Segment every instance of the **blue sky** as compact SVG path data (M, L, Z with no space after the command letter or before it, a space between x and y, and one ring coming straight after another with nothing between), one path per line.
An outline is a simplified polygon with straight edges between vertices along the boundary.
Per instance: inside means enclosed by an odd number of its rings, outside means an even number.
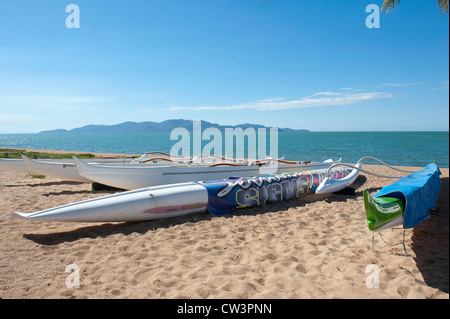
M366 6L370 4L382 5L383 1L293 0L160 0L156 1L50 0L28 1L17 0L0 2L0 132L14 133L63 128L69 129L89 124L114 124L126 121L159 121L178 118L199 119L226 125L249 123L323 131L449 130L449 16L440 14L436 1L405 1L393 12L380 15L380 28L366 28ZM80 28L67 28L65 8L72 3L78 5L80 12Z

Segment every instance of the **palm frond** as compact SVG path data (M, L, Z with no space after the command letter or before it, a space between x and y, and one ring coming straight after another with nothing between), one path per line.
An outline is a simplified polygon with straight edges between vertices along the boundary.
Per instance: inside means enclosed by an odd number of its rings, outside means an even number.
M398 5L400 4L400 0L385 0L382 6L381 10L387 13L391 10L393 11L395 10L395 6L396 4ZM448 12L448 0L438 0L438 6L440 7L441 13L442 14L443 13L447 14Z
M447 14L448 12L448 0L438 0L438 6L440 7L441 11L441 13L443 13Z
M391 10L394 11L396 3L399 4L400 4L400 0L385 0L382 6L381 10L387 13L387 12ZM444 0L447 1L449 0Z

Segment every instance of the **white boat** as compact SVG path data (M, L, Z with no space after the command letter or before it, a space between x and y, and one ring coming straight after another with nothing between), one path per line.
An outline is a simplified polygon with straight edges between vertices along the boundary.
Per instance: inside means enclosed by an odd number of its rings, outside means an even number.
M181 183L143 188L87 200L32 213L13 212L11 217L29 220L80 222L107 222L140 221L160 219L207 211L215 215L228 214L243 208L264 205L270 203L285 201L312 193L325 175L328 169L324 168L289 174L275 175L266 175L249 178L237 178L214 181ZM336 178L342 178L348 175L350 168L333 168L332 173Z
M31 161L37 163L33 166L33 170L30 170L25 164L25 159L18 159L0 158L0 169L2 169L24 173L40 173L38 167L40 163L56 165L74 165L73 159L31 159L23 155L28 161ZM119 163L124 161L124 159L96 159L95 163L99 164L103 163L107 163L112 164L115 162Z
M79 182L84 182L88 183L92 182L92 181L80 175L76 166L72 159L60 160L36 160L32 159L22 154L22 160L17 161L22 161L24 168L29 172L51 176L59 178L63 180ZM104 158L98 159L90 160L92 164L101 165L101 164L118 165L129 162L131 159L115 158Z
M90 159L88 164L97 165L122 166L174 166L183 167L190 164L199 165L194 163L205 161L211 164L218 163L242 163L243 160L226 159L219 157L211 156L207 158L193 157L171 157L168 154L160 152L148 152L139 157L133 158L108 158ZM89 183L93 181L81 175L80 175L73 159L55 160L39 160L31 159L23 154L21 159L13 159L2 161L9 166L3 165L9 169L13 169L17 171L46 175L56 177L63 180ZM157 153L161 153L161 156L153 156Z
M247 164L221 163L210 165L194 164L179 166L119 166L90 164L83 161L74 156L75 163L81 176L94 182L122 189L129 190L153 186L194 181L217 180L225 179L234 176L242 177L249 176L256 176L266 174L275 174L299 172L307 170L322 169L328 169L331 165L336 164L341 162L341 160L336 161L328 160L321 162L309 163L311 162L296 162L280 160L270 160Z
M29 214L16 212L11 215L16 218L25 218L29 220L43 220L77 222L99 222L140 221L174 217L191 213L207 211L208 196L205 188L195 183L185 183L166 186L162 186L129 191L101 197L61 206L39 212Z
M30 173L30 171L25 167L24 162L22 159L12 159L0 158L0 169L2 169L24 173Z
M18 159L0 158L0 169L2 169L24 173L36 173L35 171L31 171L26 167L23 159ZM69 163L74 164L73 159L40 159L38 160L33 160L33 161L49 163L56 163L65 164ZM114 161L111 159L100 159L99 164L103 161L108 163Z
M23 154L22 159L0 158L0 169L25 173L40 173L36 171L38 167L39 163L52 164L67 165L73 165L74 163L73 158L63 159L31 159ZM131 162L137 160L134 158L99 158L91 161L98 164L106 163L110 164L119 163L126 163ZM36 162L37 164L32 167L36 170L32 170L28 169L25 165L24 157L30 161Z
M55 177L59 178L63 180L79 182L91 182L90 180L80 175L79 174L77 168L74 163L66 162L62 162L40 161L34 160L24 155L22 155L23 162L26 169L31 172L37 174L41 174Z
M156 165L175 166L186 165L190 163L196 163L203 162L212 164L219 163L244 163L250 161L247 159L230 159L213 155L198 156L194 157L178 156L171 156L166 153L158 151L154 151L150 152L147 152L140 156L139 157L135 156L123 158L97 158L88 160L90 163L116 165L139 165L143 164L148 165ZM40 169L48 171L44 166L49 163L62 165L61 170L57 175L66 179L65 168L74 164L73 158L63 159L31 159L25 156L29 165L33 170L28 169L25 165L24 159L18 159L0 158L0 169L25 173L37 173L41 174ZM52 166L51 173L55 172L57 170L57 166ZM39 163L43 163L44 167L40 167ZM76 179L85 180L78 176ZM34 162L32 166L30 160Z

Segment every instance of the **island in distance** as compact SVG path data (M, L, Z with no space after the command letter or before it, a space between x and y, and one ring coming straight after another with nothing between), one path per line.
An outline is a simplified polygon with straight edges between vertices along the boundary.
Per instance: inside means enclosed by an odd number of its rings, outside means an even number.
M150 121L140 122L125 122L113 125L95 125L93 124L69 130L63 129L48 130L39 132L40 134L57 133L113 133L136 132L170 132L176 128L185 128L191 132L193 127L193 120L176 119L172 119L161 122L154 122ZM201 121L201 125L202 129L210 128L216 128L222 131L226 128L230 128L234 129L239 127L243 129L252 128L256 129L261 128L270 128L262 125L252 124L247 123L233 126L221 125L205 121ZM302 129L278 128L278 132L308 132L308 130Z

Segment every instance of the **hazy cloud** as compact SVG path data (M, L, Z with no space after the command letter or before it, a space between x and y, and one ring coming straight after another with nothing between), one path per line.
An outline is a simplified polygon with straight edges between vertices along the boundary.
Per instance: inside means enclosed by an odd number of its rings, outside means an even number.
M240 104L225 106L205 106L183 107L170 107L168 108L175 111L180 110L195 110L199 111L206 110L233 110L252 109L260 111L266 111L290 109L310 108L319 107L351 105L365 101L387 98L392 98L393 94L382 92L345 93L341 92L330 92L320 92L309 96L294 100L287 100L281 97L277 97Z
M385 83L380 85L380 86L384 86L399 87L406 87L411 86L422 85L426 83L424 82L418 82L416 83Z
M100 97L90 96L75 96L53 95L1 95L0 100L5 106L12 107L27 107L47 109L68 109L75 108L81 106L88 105L90 106L98 104L107 102L108 100L104 98Z
M13 122L17 122L30 121L34 119L34 116L30 115L21 114L7 113L0 113L0 122L7 122L5 123Z

